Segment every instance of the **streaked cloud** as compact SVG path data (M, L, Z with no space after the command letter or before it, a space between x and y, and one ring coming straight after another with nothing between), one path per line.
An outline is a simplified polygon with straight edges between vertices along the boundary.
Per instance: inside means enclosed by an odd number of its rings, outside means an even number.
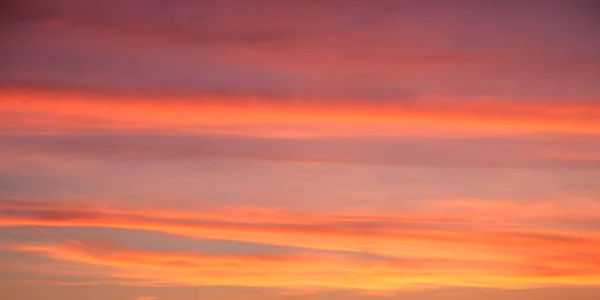
M144 101L144 97L134 99L97 96L93 97L77 94L34 93L26 91L4 91L2 98L2 114L8 116L2 125L7 131L35 129L45 132L83 131L92 129L117 130L170 130L174 132L207 133L201 126L212 125L231 125L264 124L275 125L295 123L306 124L335 124L386 125L388 129L401 130L403 125L446 127L464 131L475 126L488 131L510 133L528 133L542 131L552 131L597 134L600 129L597 117L599 113L597 106L590 102L540 103L513 101L495 101L487 99L459 99L435 96L414 102L382 105L353 104L327 105L301 102L291 103L254 102L252 98L228 99L209 97L202 99L166 99L162 101ZM322 131L315 132L307 127L303 135L328 135ZM244 130L238 126L239 134L244 135ZM329 135L336 135L335 129Z
M517 262L498 262L493 259L449 258L374 258L366 259L351 255L311 254L262 255L250 254L234 254L171 253L129 249L77 242L56 244L12 245L11 250L39 253L55 259L69 261L92 266L111 267L105 276L111 277L144 280L160 285L229 285L270 287L313 288L345 288L371 290L393 290L411 288L439 286L495 286L501 282L507 287L541 286L558 283L579 285L592 284L600 276L593 265L597 257L572 261L568 258L541 259L528 266Z
M210 1L113 1L40 0L3 2L0 15L0 205L0 287L13 299L111 299L168 300L198 297L210 299L266 299L284 296L306 299L371 299L384 296L418 299L592 299L600 281L600 186L596 183L600 168L600 51L598 6L590 1L463 1L456 3L439 0L256 1L234 0Z
M118 161L127 160L149 161L156 160L200 160L206 158L239 158L307 162L322 162L360 164L423 166L446 167L476 167L499 168L523 167L536 168L596 168L600 163L600 157L594 154L600 151L600 142L596 141L596 135L571 136L546 134L522 135L509 135L490 137L379 137L284 138L222 135L159 135L148 133L127 134L114 132L110 134L56 134L0 135L0 152L6 157L25 157L72 158L102 160L106 159Z
M335 97L361 95L366 98L395 98L407 91L439 92L456 96L492 94L513 97L549 96L569 99L596 96L599 90L592 84L598 80L598 41L593 38L597 22L588 12L592 11L584 1L564 2L556 1L551 4L505 2L491 6L469 3L458 7L434 0L428 5L411 1L399 3L384 1L375 5L367 1L344 3L335 1L281 4L275 1L265 1L259 4L242 1L216 1L197 3L178 1L165 5L132 1L113 6L92 2L83 4L72 1L44 1L29 5L14 5L10 26L14 34L11 45L3 51L8 59L3 76L7 82L78 86L102 90L127 91L146 94L165 93L192 94L208 90L253 91L291 95Z
M542 203L529 205L516 203L511 208L509 202L459 201L454 203L441 202L429 207L417 207L393 214L366 215L348 214L298 214L265 210L238 210L203 212L168 210L149 207L137 210L69 204L60 207L50 203L14 203L2 206L2 226L23 226L30 225L122 228L153 231L200 238L246 241L289 246L320 251L343 251L350 254L332 257L328 254L281 254L242 254L170 253L121 248L117 246L77 241L6 245L10 250L40 253L56 259L115 268L107 276L185 285L192 284L225 285L230 284L256 286L349 288L383 290L420 286L485 286L526 287L562 284L587 285L597 281L597 250L600 245L600 236L595 228L591 230L585 225L586 218L592 223L598 221L596 203L582 204L574 210L565 204ZM358 253L378 254L380 258L362 258Z

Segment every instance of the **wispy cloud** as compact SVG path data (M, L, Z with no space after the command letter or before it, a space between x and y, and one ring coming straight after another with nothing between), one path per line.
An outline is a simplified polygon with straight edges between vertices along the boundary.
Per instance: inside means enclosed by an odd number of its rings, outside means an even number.
M167 286L245 286L307 291L353 289L369 295L384 295L397 290L451 287L536 288L542 286L596 286L600 281L600 211L597 178L600 164L600 71L597 6L588 1L499 1L491 6L480 1L265 1L117 1L39 0L2 3L0 90L0 229L10 234L0 236L0 264L9 269L7 284L75 284L87 292L90 285ZM136 290L122 299L153 300L169 298L169 291ZM115 232L102 242L80 236L105 235ZM217 251L203 243L223 245Z
M487 259L463 257L447 258L423 257L395 257L364 258L350 254L210 254L204 253L152 251L78 242L64 243L10 245L9 250L37 253L52 258L95 267L106 267L104 276L148 281L160 285L227 285L292 288L346 288L364 290L395 290L431 286L483 286L494 287L501 283L505 287L521 287L542 286L550 284L572 285L593 284L600 276L596 269L598 256L571 258L542 257L525 262L500 262L491 257Z
M277 138L249 137L218 135L171 135L113 133L109 134L54 134L0 135L0 153L5 157L44 157L123 161L123 160L150 161L158 160L167 161L199 160L213 157L258 159L303 162L330 162L335 163L453 167L474 167L503 168L518 167L541 168L593 168L600 165L600 157L593 154L600 151L600 142L594 141L595 135L568 137L557 135L515 135L491 137L368 137L306 138Z
M395 99L407 89L423 92L439 91L456 95L543 95L571 99L586 95L597 95L598 90L593 86L599 75L595 34L596 22L582 12L593 11L580 1L565 3L559 1L544 5L537 3L503 3L488 7L473 3L449 6L442 1L434 1L435 6L392 1L374 5L366 0L341 4L335 1L280 4L273 0L251 5L244 1L213 1L198 3L178 1L169 5L130 2L113 6L94 1L81 4L75 1L40 1L26 5L13 5L8 19L15 36L2 53L7 59L3 69L4 81L15 83L43 83L53 85L74 85L103 90L127 91L147 94L162 93L193 94L208 88L233 91L258 90L295 95L317 95L329 97L344 95L390 96Z
M578 212L543 203L531 205L506 202L459 202L441 202L430 207L384 215L344 215L298 214L264 210L231 210L227 212L177 211L148 207L138 213L128 209L92 206L33 204L15 203L2 206L2 226L42 225L47 226L105 227L154 231L201 238L247 241L321 251L340 251L376 254L381 258L362 258L356 254L339 255L321 254L218 254L191 252L172 253L77 241L6 245L5 249L38 253L57 259L86 264L117 268L106 276L148 280L179 285L225 285L230 284L256 286L349 288L382 290L424 285L471 286L537 286L551 284L591 284L598 279L596 250L600 247L600 237L597 231L581 227L586 218L592 222L599 217L592 203L578 207ZM557 221L570 216L554 226L535 226L541 222Z
M383 105L372 105L357 103L333 104L308 102L282 103L266 102L248 97L227 99L213 97L189 99L165 99L161 101L149 101L145 98L124 98L75 94L3 90L1 114L14 117L4 119L2 126L10 132L12 127L18 130L36 129L45 132L84 131L92 129L135 130L171 130L175 132L200 133L207 132L202 126L215 125L268 124L277 126L283 124L336 124L385 125L390 129L400 129L407 125L446 127L464 131L476 125L487 132L528 133L540 131L552 131L596 134L600 132L600 124L597 117L600 113L597 106L588 102L539 103L515 100L508 101L484 99L461 99L436 96L427 97L411 103L391 103ZM309 127L305 129L304 135L327 136L328 132L316 132ZM239 126L237 134L249 134ZM335 136L337 130L333 126L328 133Z

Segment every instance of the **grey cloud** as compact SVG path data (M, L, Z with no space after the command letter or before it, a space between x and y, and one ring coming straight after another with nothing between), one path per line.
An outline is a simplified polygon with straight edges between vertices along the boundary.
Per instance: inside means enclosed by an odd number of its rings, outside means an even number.
M481 167L504 168L509 167L548 168L600 168L600 158L592 154L600 152L600 139L596 136L584 136L562 139L558 136L522 136L487 138L335 138L280 139L212 136L108 135L71 135L17 136L5 135L0 138L1 143L0 150L5 153L42 153L57 156L90 159L139 160L167 160L198 159L213 157L246 158L257 159L316 162L331 162L357 164L380 164L416 166L451 167Z

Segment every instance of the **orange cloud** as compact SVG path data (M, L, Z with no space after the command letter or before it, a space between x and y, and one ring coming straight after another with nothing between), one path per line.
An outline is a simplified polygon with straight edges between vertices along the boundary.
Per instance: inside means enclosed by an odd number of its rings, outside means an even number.
M321 289L325 288L369 290L380 291L439 286L517 287L556 284L594 284L600 277L600 273L594 265L560 265L543 261L521 262L497 262L492 259L483 261L457 257L446 259L407 257L402 258L390 257L367 258L352 254L308 253L274 254L220 254L154 251L124 248L76 241L66 243L16 244L9 246L9 250L36 253L55 259L82 264L92 268L101 267L107 277L142 280L161 285L225 285Z
M317 277L300 272L307 268L319 274L330 274L325 285L334 288L351 287L377 290L425 284L442 285L509 286L555 284L589 284L598 278L600 232L577 226L581 222L597 219L599 209L592 203L575 204L543 203L525 204L513 202L471 201L447 201L385 214L378 213L346 214L295 213L264 209L238 209L203 211L191 208L184 211L158 208L131 209L123 207L82 206L77 204L9 203L0 206L0 226L32 225L102 227L145 230L202 238L244 241L326 251L366 252L385 256L389 258L368 268L369 277L361 284L336 279L345 277L333 271L352 269L371 264L373 260L355 262L354 256L305 255L240 255L196 253L168 253L129 249L114 249L105 245L73 243L66 245L47 244L18 246L12 250L46 253L54 258L95 265L119 267L119 276L133 279L174 280L167 284L226 284L227 278L235 278L236 284L261 286L259 282L272 282L275 287L319 286ZM265 273L255 274L255 270L287 270L291 273ZM159 278L147 278L149 273L164 274ZM158 269L150 273L146 268Z
M2 122L5 128L17 128L21 131L31 129L47 131L77 131L91 129L134 130L138 129L169 130L184 132L213 132L218 129L209 126L237 126L234 131L238 134L251 134L257 130L246 131L239 125L252 124L274 125L272 135L337 135L347 130L334 126L327 132L306 128L307 132L277 132L278 125L287 124L334 124L354 124L388 126L387 132L400 129L404 126L416 126L454 128L458 130L467 130L474 127L493 132L519 132L554 131L600 133L600 110L593 103L573 101L553 104L528 101L499 101L486 99L462 100L437 96L425 96L410 102L373 105L365 102L348 102L344 104L334 104L309 99L299 102L290 101L286 103L269 102L259 98L247 97L243 98L203 97L195 99L143 99L115 97L77 93L6 90L0 92L2 107L1 112L14 116Z
M29 213L32 217L39 213L57 213L57 216L74 217L120 216L129 217L149 217L170 220L185 219L236 222L243 220L248 223L275 224L282 222L392 222L401 221L405 223L470 224L500 224L514 222L541 221L592 221L599 217L600 205L594 201L522 201L474 199L446 199L437 201L425 201L421 203L407 206L394 212L381 212L349 211L332 214L287 211L276 207L248 206L234 206L215 208L205 208L190 207L186 210L167 206L145 206L142 212L121 202L118 206L107 204L53 200L49 201L5 201L0 204L0 213L8 216L13 212Z

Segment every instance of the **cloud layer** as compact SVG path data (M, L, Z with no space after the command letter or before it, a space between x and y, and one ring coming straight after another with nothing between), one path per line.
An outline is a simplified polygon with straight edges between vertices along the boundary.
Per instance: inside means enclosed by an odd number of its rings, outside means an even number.
M574 297L588 297L582 286L598 287L600 264L599 206L600 128L600 56L599 7L592 1L462 1L450 3L442 0L214 1L118 1L38 0L5 2L0 9L0 227L0 283L30 299L69 299L56 291L33 296L26 294L41 285L80 285L86 297L119 298L111 293L122 287L130 291L123 299L167 300L200 297L211 299L269 299L264 290L323 291L317 295L286 295L318 299L358 298L358 290L368 299L399 290L417 291L406 298L440 299L435 287L466 300L462 287L482 288L473 298L510 297L498 288L523 289L527 299L545 298L543 287L556 288L549 297L561 297L568 287ZM212 295L208 286L222 286L225 296ZM154 293L156 287L177 287L177 292ZM96 294L92 285L108 286ZM240 287L262 291L255 295Z
M18 202L2 205L2 226L105 227L160 232L197 238L231 240L288 246L298 249L298 254L216 254L193 252L172 253L140 249L131 249L105 243L65 240L6 245L8 250L38 253L51 258L95 266L109 267L107 277L146 280L158 284L195 285L238 285L298 288L346 288L382 290L435 286L483 286L526 287L556 285L590 285L598 280L600 236L594 225L599 218L597 204L538 203L522 204L506 202L466 201L432 203L425 207L414 207L393 213L367 215L354 213L334 214L297 213L259 209L230 209L223 211L176 210L157 207L118 208L68 203L58 206L52 202L28 203ZM303 255L300 249L311 250Z

